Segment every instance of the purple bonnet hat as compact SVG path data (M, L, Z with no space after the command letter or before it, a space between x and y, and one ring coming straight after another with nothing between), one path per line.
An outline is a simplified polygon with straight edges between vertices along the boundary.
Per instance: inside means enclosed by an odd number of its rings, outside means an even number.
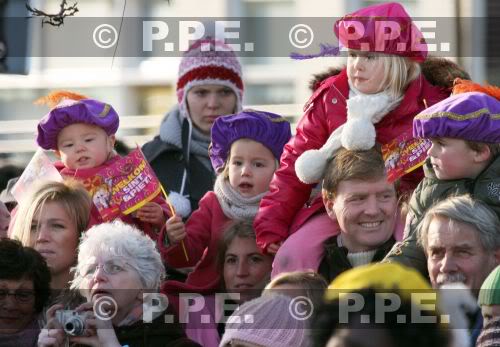
M232 115L217 118L213 125L211 132L212 141L209 150L210 159L215 170L217 173L223 167L227 159L232 143L240 139L245 138L254 140L266 146L273 154L278 161L280 159L284 145L288 142L291 137L291 130L289 122L282 117L276 114L267 112L251 110L243 110L242 112Z
M500 143L500 102L495 98L483 93L477 92L469 92L455 95L441 101L426 109L416 116L413 121L413 135L417 138L427 138L440 137L459 138L464 140L489 143Z
M38 131L36 140L39 146L46 150L50 149L57 150L57 136L62 129L70 125L77 123L83 123L100 127L109 135L114 135L117 131L119 124L119 119L118 115L111 105L92 99L72 100L66 99L62 101L40 120L38 127Z

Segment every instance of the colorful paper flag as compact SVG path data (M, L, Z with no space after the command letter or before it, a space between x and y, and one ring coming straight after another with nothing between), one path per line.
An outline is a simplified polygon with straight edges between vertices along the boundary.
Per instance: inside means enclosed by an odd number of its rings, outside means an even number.
M104 221L110 221L117 218L121 214L129 214L139 209L148 202L155 198L161 191L160 184L148 162L144 157L140 149L138 148L116 162L100 171L96 175L92 180L91 185L87 187L92 197L94 203Z
M35 181L55 181L62 182L63 179L56 167L53 164L42 148L38 148L34 155L25 169L17 182L12 188L11 193L17 201L19 203L21 203L22 199L27 196L32 186Z
M382 146L382 153L384 160L389 182L392 182L423 165L427 157L427 152L432 144L429 139L413 138L412 134L406 133L401 135L389 143Z

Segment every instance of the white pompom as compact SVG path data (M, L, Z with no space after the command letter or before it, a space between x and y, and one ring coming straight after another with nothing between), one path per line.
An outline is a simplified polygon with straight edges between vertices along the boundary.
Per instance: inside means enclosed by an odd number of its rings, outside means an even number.
M342 132L341 139L342 148L343 147L349 150L368 150L375 146L375 142L376 136L376 132L375 128L372 123L365 119L358 119L360 120L349 121L344 124L344 128Z
M304 183L309 184L318 183L323 178L324 172L329 156L325 151L315 150L308 150L303 153L295 162L295 169L297 177Z
M177 192L172 191L168 194L168 198L170 202L174 208L176 214L184 218L188 217L190 215L191 211L191 205L190 200L186 197L182 195Z

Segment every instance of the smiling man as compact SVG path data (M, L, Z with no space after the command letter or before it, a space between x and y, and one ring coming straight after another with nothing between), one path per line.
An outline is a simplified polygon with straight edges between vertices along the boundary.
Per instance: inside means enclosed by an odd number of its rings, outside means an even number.
M340 234L327 239L324 245L325 249L325 254L320 264L319 271L329 282L342 272L354 267L383 259L394 243L393 235L396 224L398 201L395 187L393 183L388 183L383 159L379 150L373 149L366 151L352 151L340 149L328 165L323 183L323 199L326 210L330 218L337 221L340 230Z

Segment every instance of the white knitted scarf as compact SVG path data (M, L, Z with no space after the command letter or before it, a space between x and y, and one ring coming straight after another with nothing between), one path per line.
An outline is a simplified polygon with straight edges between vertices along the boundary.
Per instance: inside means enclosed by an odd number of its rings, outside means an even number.
M223 175L221 174L217 176L214 187L214 191L224 213L228 218L241 221L248 220L253 220L258 210L260 202L263 197L267 192L262 193L250 198L245 198L230 186L228 179L224 179Z

